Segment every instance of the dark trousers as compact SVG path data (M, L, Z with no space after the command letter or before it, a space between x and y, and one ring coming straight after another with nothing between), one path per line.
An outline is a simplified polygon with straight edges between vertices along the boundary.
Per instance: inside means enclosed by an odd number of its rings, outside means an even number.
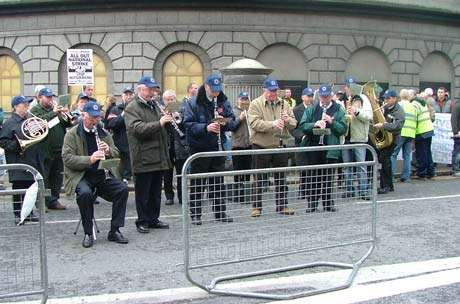
M121 178L126 179L130 179L132 175L131 167L131 163L130 158L129 151L124 152L120 151L120 174Z
M222 198L225 189L222 176L215 177L192 179L191 181L190 208L191 216L193 217L202 215L202 196L207 182L208 189L208 198L212 203L212 210L215 214L216 218L220 217L221 213L226 211L226 205L224 199ZM208 157L206 158L201 158L192 162L191 171L193 173L216 172L223 171L225 166L225 157Z
M174 169L172 167L171 169L165 170L163 173L163 183L165 195L166 199L171 200L169 199L174 199L173 180L174 173Z
M179 203L180 204L182 204L182 177L179 175L182 175L182 171L184 163L185 163L186 159L176 159L174 163L175 168L176 172L177 192Z
M391 146L378 150L378 158L381 165L380 174L380 186L383 190L383 188L394 189L393 182L393 178L391 164L391 157L393 153L395 146L395 144L391 144Z
M415 150L417 162L417 176L422 177L433 177L435 173L434 170L434 166L432 157L431 148L432 136L427 138L417 138L415 141Z
M288 154L282 153L284 154L277 154L255 155L254 158L254 167L257 169L261 168L265 168L284 167L288 165ZM286 178L284 172L275 172L274 175L275 192L276 192L275 198L276 202L276 210L279 211L288 205L287 198L287 192L288 188L286 184ZM254 196L253 199L253 208L262 208L262 191L269 179L268 174L256 174L255 179L255 184L253 192ZM261 147L253 144L253 149L260 149Z
M136 221L136 225L147 225L151 223L155 223L158 219L160 215L161 203L161 191L163 171L154 171L150 172L140 173L134 174L135 179L134 183L135 187L135 198L138 217Z
M99 196L113 203L112 208L111 230L113 231L124 226L126 207L128 196L128 190L127 185L111 175L110 178L106 179L105 173L100 171L93 173L87 174L81 179L76 188L76 198L79 208L83 227L85 234L92 234L92 220L94 216L94 202L98 196Z
M312 175L311 170L301 170L299 176L300 174L299 185L299 190L298 195L300 199L305 199L310 200L311 190L311 182L312 184L311 177ZM308 153L305 152L295 153L295 158L297 166L303 166L308 164Z
M323 208L327 210L335 205L332 198L332 182L334 177L336 173L336 169L332 168L326 168L324 169L315 169L307 170L306 179L306 191L310 193L310 202L307 206L311 209L317 208L319 198L321 197ZM317 152L309 152L308 154L309 164L313 165L337 163L336 159L327 158L327 151L319 151Z
M13 195L13 210L15 217L20 217L21 210L22 206L22 202L24 198L25 194L15 194L17 195ZM27 189L35 182L32 180L29 181L15 181L11 182L12 185L12 189Z
M250 181L250 174L238 174L234 176L234 183L235 190L234 194L238 202L244 202L245 198L245 187ZM251 169L252 165L252 155L242 155L238 156L233 154L232 159L233 165L233 169L237 171L240 170L247 170ZM250 148L245 149L241 148L236 148L232 150L250 150Z
M452 169L454 173L460 171L460 139L458 139L454 138L454 144L452 154Z
M44 170L45 168L44 177L45 187L51 190L51 197L45 197L45 203L47 207L51 207L55 206L58 202L60 196L60 192L63 182L63 163L61 155L61 152L54 152L50 158L45 159L44 164Z

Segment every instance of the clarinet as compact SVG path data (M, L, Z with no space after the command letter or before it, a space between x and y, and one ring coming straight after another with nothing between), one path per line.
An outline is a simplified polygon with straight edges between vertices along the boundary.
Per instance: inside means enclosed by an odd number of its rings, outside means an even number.
M179 136L181 138L185 137L184 136L184 134L180 129L176 121L173 119L171 122L172 125ZM160 110L163 116L164 115L169 115L171 114L167 113L157 100L154 100L156 104Z
M322 119L323 121L326 114L327 109L324 105L322 108ZM324 135L320 135L319 145L324 145Z
M283 138L282 138L284 131L284 127L281 131L279 141L279 148L283 148L285 147L283 142ZM284 100L281 100L280 118L280 120L284 111Z
M222 151L222 143L221 138L221 134L220 130L217 134L217 140L219 151ZM219 116L217 108L217 97L214 97L213 102L214 100L214 117L215 119Z
M98 150L102 150L101 144L102 142L100 138L98 133L97 126L94 127L94 132L97 146ZM104 171L106 180L110 178L110 177L109 173L107 169L103 169ZM105 156L105 152L104 155L102 159L100 160L102 161L106 159Z

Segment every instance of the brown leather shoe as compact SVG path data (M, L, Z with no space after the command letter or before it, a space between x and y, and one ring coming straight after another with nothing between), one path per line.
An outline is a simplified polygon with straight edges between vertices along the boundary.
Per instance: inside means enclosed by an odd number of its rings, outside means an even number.
M251 217L260 217L261 215L261 209L259 208L252 208L251 215Z
M294 215L295 211L293 209L286 207L284 207L276 211L280 214L287 215Z
M58 201L57 203L53 205L48 207L48 209L53 210L65 210L67 209L65 205L62 204Z

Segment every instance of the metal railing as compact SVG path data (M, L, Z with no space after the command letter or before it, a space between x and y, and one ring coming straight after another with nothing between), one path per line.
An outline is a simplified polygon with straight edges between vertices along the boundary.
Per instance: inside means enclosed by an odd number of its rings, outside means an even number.
M350 145L212 152L205 152L192 155L184 164L182 175L184 245L185 251L184 259L186 276L191 283L211 293L280 300L295 298L347 288L351 285L360 266L373 251L376 240L376 220L377 156L373 148L364 144ZM246 290L220 285L221 282L258 276L272 276L279 273L302 270L315 267L349 269L348 275L336 282L304 287L302 291L297 288L280 289L272 285L273 290ZM235 156L252 157L252 166L247 170L210 172L215 170L201 170L209 164L218 165L229 154L235 163ZM333 151L348 152L352 149L362 149L373 159L357 162L335 163L327 159L326 154ZM296 166L287 167L289 154L299 156ZM317 157L325 159L322 163Z
M0 299L29 297L35 295L42 295L41 304L46 303L48 296L48 278L46 252L45 231L45 201L44 199L45 191L43 179L40 173L31 166L23 164L8 164L6 165L0 165L0 170L20 170L29 172L38 184L38 190L36 204L38 211L39 220L37 224L31 222L26 220L24 224L20 226L16 226L15 219L20 211L15 208L11 200L11 195L21 195L21 204L27 189L1 190L0 193Z

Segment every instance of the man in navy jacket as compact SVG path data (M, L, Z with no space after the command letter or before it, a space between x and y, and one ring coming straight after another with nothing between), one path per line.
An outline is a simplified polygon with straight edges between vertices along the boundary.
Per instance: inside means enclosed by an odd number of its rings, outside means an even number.
M191 155L195 153L221 150L226 139L224 132L233 130L236 126L235 119L231 105L222 91L222 80L219 75L212 74L207 77L204 85L199 88L197 96L185 105L184 117L184 121L186 129L186 135ZM222 222L231 222L234 220L227 215L225 202L222 198L222 195L225 190L223 184L223 176L207 178L209 195L208 196L211 201L215 219ZM202 224L201 217L202 213L201 206L203 187L206 181L203 179L194 179L191 184L190 207L192 220L192 224L198 225ZM191 168L192 173L214 172L223 171L225 163L225 157L208 157L198 159L192 163ZM216 117L226 119L224 124L220 123L215 120Z

